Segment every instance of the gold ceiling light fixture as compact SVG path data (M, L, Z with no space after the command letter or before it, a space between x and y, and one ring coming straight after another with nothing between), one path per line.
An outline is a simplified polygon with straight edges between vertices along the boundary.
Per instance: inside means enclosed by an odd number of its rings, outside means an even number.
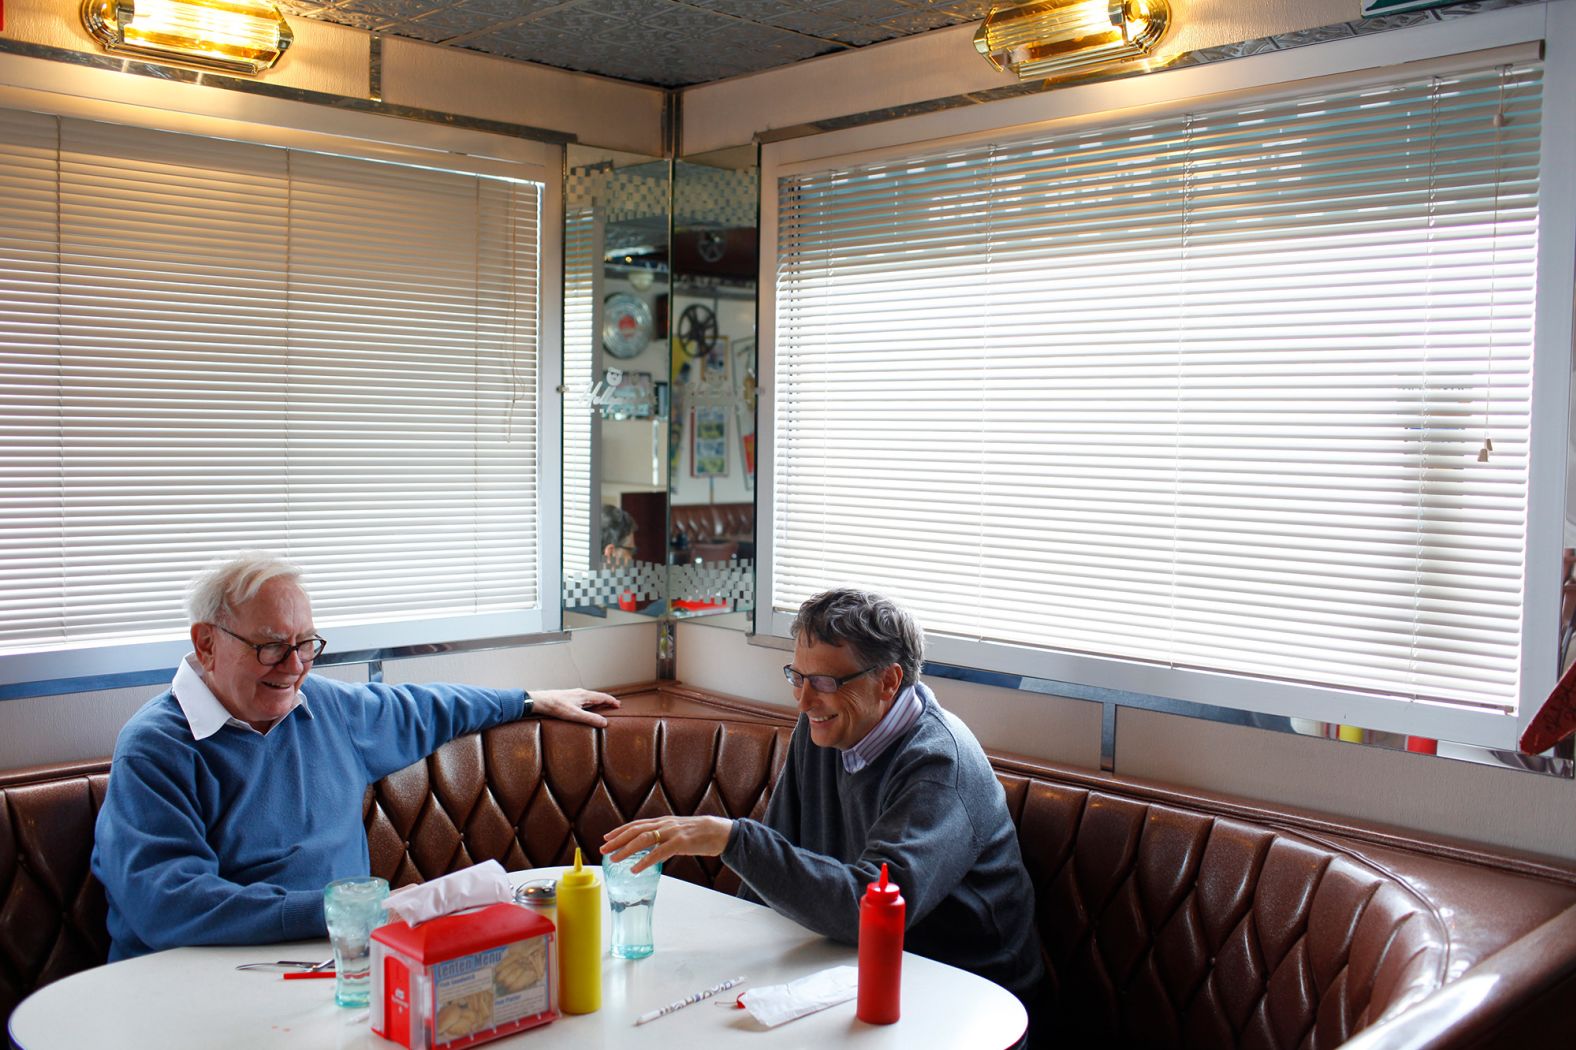
M1170 12L1167 0L1043 0L1031 3L993 7L973 38L976 49L998 69L1015 73L1021 79L1060 78L1151 56L1169 26Z
M293 35L280 10L269 0L83 0L82 19L89 32L111 53L185 64L232 73L254 75L273 66L293 41Z

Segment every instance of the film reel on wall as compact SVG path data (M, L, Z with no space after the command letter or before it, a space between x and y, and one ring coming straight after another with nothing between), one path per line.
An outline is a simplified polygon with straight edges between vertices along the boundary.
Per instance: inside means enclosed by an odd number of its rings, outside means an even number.
M717 318L714 310L704 304L693 303L683 310L674 329L675 344L686 359L702 358L716 347L719 330Z

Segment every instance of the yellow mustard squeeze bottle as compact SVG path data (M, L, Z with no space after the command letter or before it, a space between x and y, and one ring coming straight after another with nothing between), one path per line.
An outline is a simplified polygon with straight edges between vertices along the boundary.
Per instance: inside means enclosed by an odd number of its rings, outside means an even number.
M584 868L580 849L576 847L574 869L561 875L557 888L557 913L560 974L560 1009L567 1014L582 1014L600 1009L602 992L601 971L602 923L601 887L594 870Z

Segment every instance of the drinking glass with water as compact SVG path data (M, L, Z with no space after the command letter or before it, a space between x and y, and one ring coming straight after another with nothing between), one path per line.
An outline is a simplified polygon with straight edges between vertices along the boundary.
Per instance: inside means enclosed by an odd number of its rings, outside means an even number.
M335 957L336 973L336 1003L345 1007L365 1007L370 999L371 954L370 943L371 932L385 921L384 901L390 891L387 882L379 877L358 877L333 881L324 889L324 914Z
M621 861L613 861L610 855L603 858L604 879L612 916L611 937L611 953L614 957L633 959L649 956L653 952L652 911L660 880L661 861L637 874L630 870L636 863L649 854L650 850L642 850Z

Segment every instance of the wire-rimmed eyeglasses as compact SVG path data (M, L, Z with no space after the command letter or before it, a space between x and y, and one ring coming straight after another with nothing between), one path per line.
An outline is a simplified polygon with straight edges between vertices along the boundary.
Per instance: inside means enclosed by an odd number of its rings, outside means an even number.
M220 630L254 649L259 662L265 666L273 667L283 663L294 653L298 656L302 663L310 663L322 653L327 644L325 639L315 636L294 643L286 642L277 642L256 643L218 624L213 624Z
M880 668L882 665L876 664L844 676L820 675L822 674L806 675L789 665L783 667L784 676L793 687L797 688L807 682L814 691L825 694L835 693L846 683Z

